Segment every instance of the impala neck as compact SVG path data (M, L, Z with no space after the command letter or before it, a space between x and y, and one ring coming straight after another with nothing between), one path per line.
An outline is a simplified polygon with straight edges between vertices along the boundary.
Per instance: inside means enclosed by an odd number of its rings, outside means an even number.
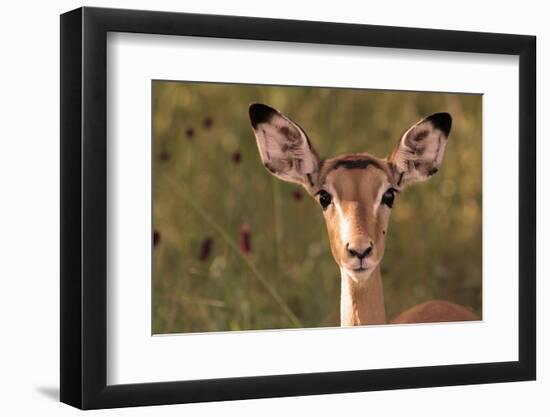
M386 323L386 319L382 281L379 267L377 266L370 277L365 281L360 282L354 280L350 277L341 269L341 326L347 326L378 324L382 324Z

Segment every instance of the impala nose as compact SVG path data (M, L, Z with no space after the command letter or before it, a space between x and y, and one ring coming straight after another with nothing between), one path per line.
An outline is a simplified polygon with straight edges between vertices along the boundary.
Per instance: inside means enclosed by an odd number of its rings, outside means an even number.
M369 256L373 249L373 242L369 242L369 244L365 249L365 246L355 245L350 245L349 242L346 245L346 249L350 256L359 258L360 259L367 258L365 257Z

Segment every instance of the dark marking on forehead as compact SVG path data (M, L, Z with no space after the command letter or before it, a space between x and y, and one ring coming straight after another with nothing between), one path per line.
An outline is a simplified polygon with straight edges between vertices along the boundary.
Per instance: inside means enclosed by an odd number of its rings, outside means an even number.
M387 161L379 159L368 154L350 154L323 161L321 172L322 172L321 183L324 183L325 179L330 175L332 171L342 168L349 170L357 169L358 170L365 170L371 166L376 168L383 172L388 178L391 184L394 180L394 175L392 171L392 166Z
M373 159L340 159L342 160L337 160L331 168L332 169L337 169L341 167L348 169L365 169L371 165L375 167L384 170L377 161Z

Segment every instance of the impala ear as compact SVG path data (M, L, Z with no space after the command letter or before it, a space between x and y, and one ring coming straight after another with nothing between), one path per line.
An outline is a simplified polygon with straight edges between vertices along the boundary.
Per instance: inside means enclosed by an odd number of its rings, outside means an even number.
M448 113L436 113L420 121L408 129L404 134L390 156L389 161L393 169L397 184L400 187L428 179L438 171L442 162L449 134L451 129L452 119Z
M303 185L306 189L311 190L317 184L319 173L319 158L310 143L305 132L294 122L276 110L264 104L252 104L249 109L249 115L261 159L265 167L275 176L283 180Z

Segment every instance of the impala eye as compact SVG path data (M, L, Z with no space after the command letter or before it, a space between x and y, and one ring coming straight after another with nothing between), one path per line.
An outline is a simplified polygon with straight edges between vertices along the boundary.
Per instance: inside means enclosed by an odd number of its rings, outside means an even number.
M324 211L330 204L332 201L332 196L327 191L323 190L322 190L320 191L319 192L319 201Z
M394 201L395 196L395 192L396 190L392 188L390 188L383 194L382 199L382 204L384 204L388 206L390 208L392 208Z

